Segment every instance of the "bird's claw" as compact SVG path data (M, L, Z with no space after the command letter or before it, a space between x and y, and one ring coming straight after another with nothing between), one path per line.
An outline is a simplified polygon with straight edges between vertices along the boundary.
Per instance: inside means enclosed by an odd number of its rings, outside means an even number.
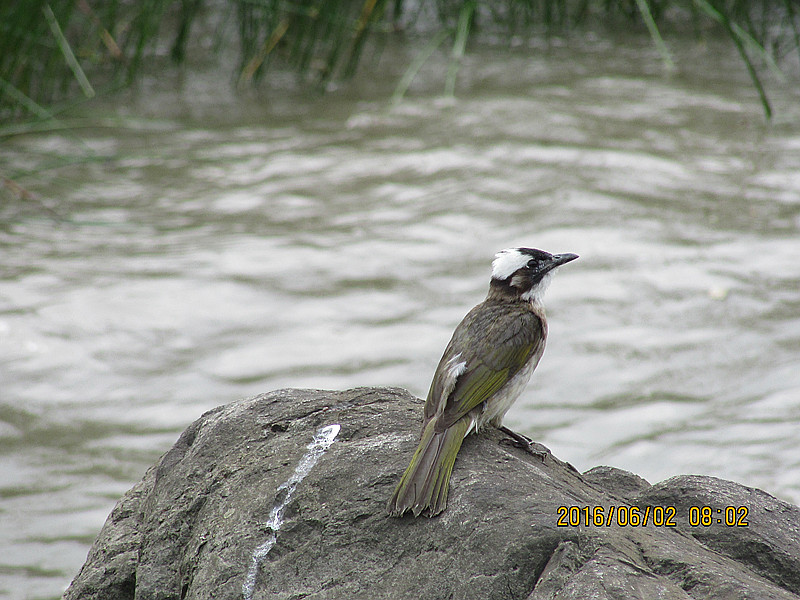
M530 454L539 458L544 462L547 456L551 454L550 450L543 445L521 434L515 432L505 427L498 428L510 438L504 438L500 443L514 446L523 450Z

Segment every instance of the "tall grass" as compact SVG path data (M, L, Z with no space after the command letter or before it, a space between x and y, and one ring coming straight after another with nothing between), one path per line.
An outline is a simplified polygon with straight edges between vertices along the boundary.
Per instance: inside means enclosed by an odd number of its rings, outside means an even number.
M467 50L469 40L478 37L495 41L519 36L573 33L579 36L582 29L595 26L637 28L649 34L668 69L674 65L666 40L671 32L689 28L699 32L717 29L732 41L758 91L767 117L772 113L762 81L765 70L778 71L777 64L788 52L800 53L800 0L414 0L158 0L5 0L0 2L0 120L53 117L63 103L132 81L145 64L168 57L179 63L208 47L197 43L192 31L213 20L210 15L230 15L231 19L217 19L219 44L239 46L239 62L233 78L242 87L267 77L275 62L295 69L302 77L322 83L354 74L367 41L375 36L400 35L400 31L428 37L429 41L399 82L395 99L401 96L425 58L444 45L450 47L451 63L443 89L453 93L460 59Z

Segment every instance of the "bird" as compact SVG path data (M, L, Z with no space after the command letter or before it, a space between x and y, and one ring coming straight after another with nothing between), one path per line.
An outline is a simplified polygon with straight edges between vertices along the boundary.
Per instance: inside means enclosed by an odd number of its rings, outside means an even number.
M425 403L422 429L418 446L387 505L389 515L399 517L410 510L414 516L436 516L446 508L450 476L464 437L489 425L497 427L533 451L530 440L501 426L503 417L524 389L544 352L548 329L543 303L543 295L555 270L579 257L573 253L553 254L534 248L518 247L501 250L494 257L488 293L484 301L471 309L456 328L437 366Z

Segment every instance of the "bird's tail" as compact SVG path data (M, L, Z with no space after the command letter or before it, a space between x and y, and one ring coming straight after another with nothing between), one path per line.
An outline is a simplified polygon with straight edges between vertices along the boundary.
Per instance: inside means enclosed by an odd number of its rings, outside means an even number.
M456 457L464 439L472 425L472 417L465 416L442 432L435 432L436 420L432 419L425 427L419 444L388 505L389 513L393 516L400 516L408 510L412 511L415 516L422 514L432 517L444 510L446 506L450 477Z

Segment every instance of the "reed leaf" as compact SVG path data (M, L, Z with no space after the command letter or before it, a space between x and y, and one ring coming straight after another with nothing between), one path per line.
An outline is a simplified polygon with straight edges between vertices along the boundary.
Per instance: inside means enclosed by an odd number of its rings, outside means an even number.
M772 118L772 108L757 72L745 48L745 44L752 48L760 50L759 54L763 56L767 54L763 47L737 25L731 22L727 12L719 11L706 0L693 0L701 10L721 24L733 42L746 66L748 73L753 84L756 89L767 120Z
M666 42L666 32L694 22L698 32L711 20L733 42L761 99L766 115L772 111L758 70L764 66L778 77L783 77L775 58L788 50L800 54L798 0L418 0L413 3L396 0L217 0L213 3L196 0L27 0L0 2L0 120L28 117L42 118L44 108L52 112L54 103L77 94L87 98L120 82L132 82L144 66L150 67L170 46L170 56L178 63L204 49L191 35L192 28L214 11L231 15L236 24L218 28L216 47L237 44L240 51L235 79L240 87L256 84L276 65L292 68L304 79L321 83L354 75L365 50L401 29L410 40L422 36L428 40L401 77L391 101L401 99L426 61L450 38L449 63L444 79L445 94L453 95L468 41L484 34L491 40L576 31L600 22L614 28L622 18L626 27L636 23L648 32L667 69L674 69L674 60Z
M669 71L675 71L675 65L672 59L669 51L659 31L647 0L636 0L636 3L646 26L654 43L660 54L665 67Z
M460 11L455 33L455 38L453 46L445 84L445 95L450 97L454 96L455 83L459 67L464 54L465 48L477 2L474 0L468 0L462 7Z
M0 78L0 95L6 96L13 102L18 104L37 117L43 120L54 118L52 113L29 97L3 78Z
M430 58L433 54L449 36L449 32L445 31L439 31L430 42L429 41L418 54L406 70L397 85L391 99L392 104L396 104L401 101L420 69Z
M77 60L68 42L63 33L56 17L52 9L48 3L43 8L43 12L57 44L63 55L67 65L72 72L81 89L86 97L90 98L94 96L95 92L84 72Z

